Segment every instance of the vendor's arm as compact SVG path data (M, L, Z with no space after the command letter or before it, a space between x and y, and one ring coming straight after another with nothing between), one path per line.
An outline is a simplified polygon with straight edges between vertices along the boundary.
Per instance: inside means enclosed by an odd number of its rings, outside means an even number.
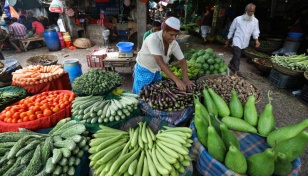
M178 62L180 62L180 64L182 72L182 78L183 76L182 80L186 86L187 88L191 90L192 88L193 82L190 81L188 77L187 68L187 63L185 59L182 59Z
M157 63L163 72L171 79L175 82L179 90L185 91L186 90L186 86L184 82L177 77L169 68L168 66L163 60L162 56L158 55L153 55L154 58ZM187 73L186 74L187 76Z

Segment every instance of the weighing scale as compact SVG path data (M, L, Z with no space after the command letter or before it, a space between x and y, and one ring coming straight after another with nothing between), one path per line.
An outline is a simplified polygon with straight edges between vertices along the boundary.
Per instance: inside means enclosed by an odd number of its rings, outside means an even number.
M119 52L118 54L118 58L129 58L133 57L133 51L129 51L131 52Z

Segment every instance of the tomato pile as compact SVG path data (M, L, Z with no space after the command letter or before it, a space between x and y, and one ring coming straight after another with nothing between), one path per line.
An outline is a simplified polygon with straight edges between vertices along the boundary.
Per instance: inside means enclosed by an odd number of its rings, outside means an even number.
M49 116L63 109L71 103L74 99L76 95L73 93L64 93L57 91L52 91L48 92L45 92L32 96L27 97L19 101L18 104L6 107L0 114L0 121L3 121L7 123L17 123L36 120L37 119Z

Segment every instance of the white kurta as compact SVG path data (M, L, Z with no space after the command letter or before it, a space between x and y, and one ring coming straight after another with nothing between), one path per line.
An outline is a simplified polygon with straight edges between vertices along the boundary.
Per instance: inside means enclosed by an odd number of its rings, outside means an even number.
M258 21L255 17L252 18L254 19L250 21L244 20L243 14L242 16L239 16L234 19L230 27L229 32L227 38L230 39L233 37L233 43L232 41L233 46L236 46L240 48L241 49L248 47L251 36L253 36L253 39L258 39L260 33Z
M175 40L169 44L167 55L165 55L164 50L164 45L162 35L163 30L156 32L149 35L143 42L141 49L138 53L136 60L139 65L147 69L153 73L157 71L161 71L161 69L154 58L153 55L158 55L162 56L165 63L168 63L170 59L170 55L172 54L179 60L184 59L184 56L179 45L177 41Z

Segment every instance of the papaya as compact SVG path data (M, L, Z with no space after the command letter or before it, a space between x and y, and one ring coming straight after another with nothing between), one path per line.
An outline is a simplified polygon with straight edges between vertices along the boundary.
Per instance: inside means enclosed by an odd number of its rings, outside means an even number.
M249 124L253 126L257 126L258 119L258 115L257 110L255 105L255 101L256 99L254 95L250 95L244 106L244 120L249 123Z
M305 150L307 146L308 142L308 131L306 131L304 130L294 137L287 139L276 144L276 146L274 150L277 153L282 153L286 155L287 161L292 161L301 155Z
M270 90L268 93L268 97L269 103L265 105L265 107L260 116L258 120L258 123L257 127L258 133L262 136L266 137L269 133L273 131L275 126L275 121L273 113L273 107L271 103Z
M267 143L272 147L274 146L275 142L278 143L285 140L293 137L297 135L301 132L306 128L308 128L308 119L305 119L297 123L290 125L278 128L271 132L267 137Z
M207 145L208 153L214 158L218 161L222 163L224 162L226 153L226 148L222 139L218 134L213 126L212 127L211 121L209 121L208 134Z
M292 170L292 165L291 161L288 161L286 155L282 153L278 153L276 158L275 163L274 175L281 176L285 176L289 174Z
M229 105L230 112L230 116L238 118L242 118L243 116L243 106L236 92L233 87L233 90L231 92L231 97Z
M213 102L214 102L216 106L218 111L218 115L221 117L229 116L230 115L230 111L228 106L226 102L223 100L221 96L216 93L212 88L208 88L208 91L213 100Z
M275 159L275 153L272 148L268 148L263 152L257 153L252 155L247 158L247 167L248 167L247 171L247 175L252 176L270 176L274 173Z
M231 144L239 150L240 150L240 144L235 134L229 130L227 126L223 123L220 123L220 127L221 135L223 142L228 150L231 145Z
M247 162L245 157L238 148L231 143L230 142L230 146L226 155L225 160L225 165L230 169L240 174L245 174L247 170Z

